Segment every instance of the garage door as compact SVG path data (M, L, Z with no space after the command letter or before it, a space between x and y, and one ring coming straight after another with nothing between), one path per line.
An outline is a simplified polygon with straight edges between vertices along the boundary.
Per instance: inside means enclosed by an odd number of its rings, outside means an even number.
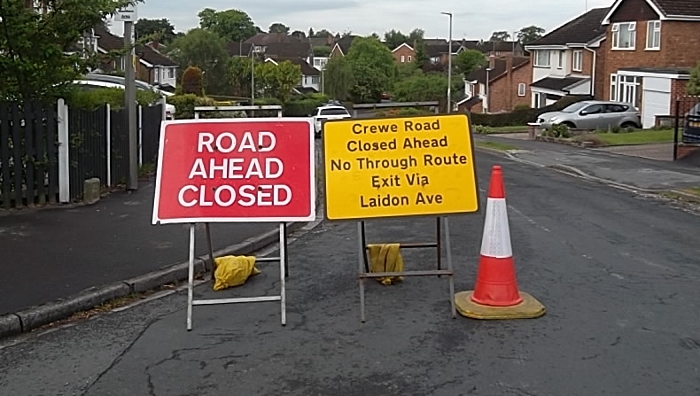
M641 111L643 128L651 128L655 126L656 115L670 115L670 102L671 100L670 93L647 90L643 92L642 108Z
M671 93L671 79L667 78L651 77L645 77L643 80L643 90L641 110L643 128L651 128L655 126L656 115L670 115Z

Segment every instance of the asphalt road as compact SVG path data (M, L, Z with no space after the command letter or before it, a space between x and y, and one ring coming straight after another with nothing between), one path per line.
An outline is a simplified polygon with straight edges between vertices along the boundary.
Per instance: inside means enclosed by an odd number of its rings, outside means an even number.
M484 154L476 158L482 190L487 188L490 166L497 161L504 165L512 240L520 288L538 298L549 310L544 317L532 320L484 321L450 317L447 280L434 278L408 278L401 284L388 287L370 283L367 292L367 323L360 324L356 272L356 229L354 223L324 223L290 245L287 327L280 327L278 303L195 307L193 332L185 331L185 294L180 293L38 336L29 335L20 343L0 349L0 395L305 395L361 396L408 395L539 395L700 395L700 267L698 241L700 222L697 216L665 202L556 173ZM451 218L457 292L473 286L484 218L478 215ZM370 242L425 241L432 235L434 220L370 221ZM272 293L277 287L276 267L265 264L262 272L241 288L214 294L206 285L197 289L199 295L256 295ZM434 266L434 251L414 250L405 252L406 265L413 269Z

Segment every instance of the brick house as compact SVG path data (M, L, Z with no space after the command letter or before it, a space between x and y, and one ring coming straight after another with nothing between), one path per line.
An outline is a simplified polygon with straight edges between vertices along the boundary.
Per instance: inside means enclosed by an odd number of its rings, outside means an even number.
M565 23L524 48L531 53L532 80L530 85L531 93L531 107L538 108L550 105L566 95L590 95L602 100L603 94L602 78L595 73L604 65L604 52L605 28L602 23L610 8L595 8Z
M700 60L700 0L617 0L601 22L606 28L605 61L600 73L605 79L603 86L604 99L630 103L637 107L641 112L643 128L656 126L658 116L669 116L675 112L675 97L684 94L690 71Z
M521 57L508 55L500 57L490 56L488 65L470 74L465 80L465 97L457 103L457 110L462 112L469 111L477 113L486 112L490 113L509 112L520 106L530 106L530 83L532 79L532 70L529 57Z
M416 52L415 52L414 48L406 43L402 43L402 44L392 50L392 54L397 63L410 63L414 61L416 56Z
M499 41L467 40L462 40L461 45L465 50L477 50L483 53L487 57L493 56L498 57L511 55L513 56L520 57L524 56L524 52L523 47L519 41Z

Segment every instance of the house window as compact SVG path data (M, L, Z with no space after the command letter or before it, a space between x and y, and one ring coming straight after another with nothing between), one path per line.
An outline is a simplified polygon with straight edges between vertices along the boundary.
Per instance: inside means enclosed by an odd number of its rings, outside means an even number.
M439 57L433 57L429 60L431 60L431 63L435 64L439 63L440 59Z
M547 50L548 51L535 51L535 62L534 66L539 67L549 67L550 65L551 56L551 52Z
M662 21L657 20L653 21L648 21L647 26L647 38L646 49L651 50L656 50L660 49L661 22Z
M557 68L560 69L562 69L563 68L564 58L565 51L559 51L558 58L558 64Z
M403 54L400 59L401 59L400 61L401 63L405 63L405 57Z
M546 106L546 95L542 93L534 93L533 96L534 100L533 104L533 108L541 108Z
M526 94L526 84L524 83L519 83L518 86L518 93L517 93L519 97L524 97Z
M638 88L641 83L641 78L634 76L627 76L611 74L611 81L610 100L620 102L629 103L635 106L638 106Z
M169 79L175 78L175 69L173 68L169 68L168 71L168 78L171 78Z
M412 60L412 56L409 55L407 58L408 62L411 62Z
M636 27L636 22L626 22L624 23L617 23L613 24L612 29L612 49L635 49Z
M581 50L577 50L573 52L573 56L572 69L574 71L581 72L582 70L582 59L583 53Z
M318 84L319 82L319 76L312 76L311 80L312 82L312 84Z

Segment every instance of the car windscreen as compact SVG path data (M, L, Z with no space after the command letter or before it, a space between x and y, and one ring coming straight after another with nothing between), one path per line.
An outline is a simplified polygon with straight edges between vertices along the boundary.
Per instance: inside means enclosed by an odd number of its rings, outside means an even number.
M346 109L340 108L335 108L331 109L321 109L320 114L321 115L347 115L349 114Z

